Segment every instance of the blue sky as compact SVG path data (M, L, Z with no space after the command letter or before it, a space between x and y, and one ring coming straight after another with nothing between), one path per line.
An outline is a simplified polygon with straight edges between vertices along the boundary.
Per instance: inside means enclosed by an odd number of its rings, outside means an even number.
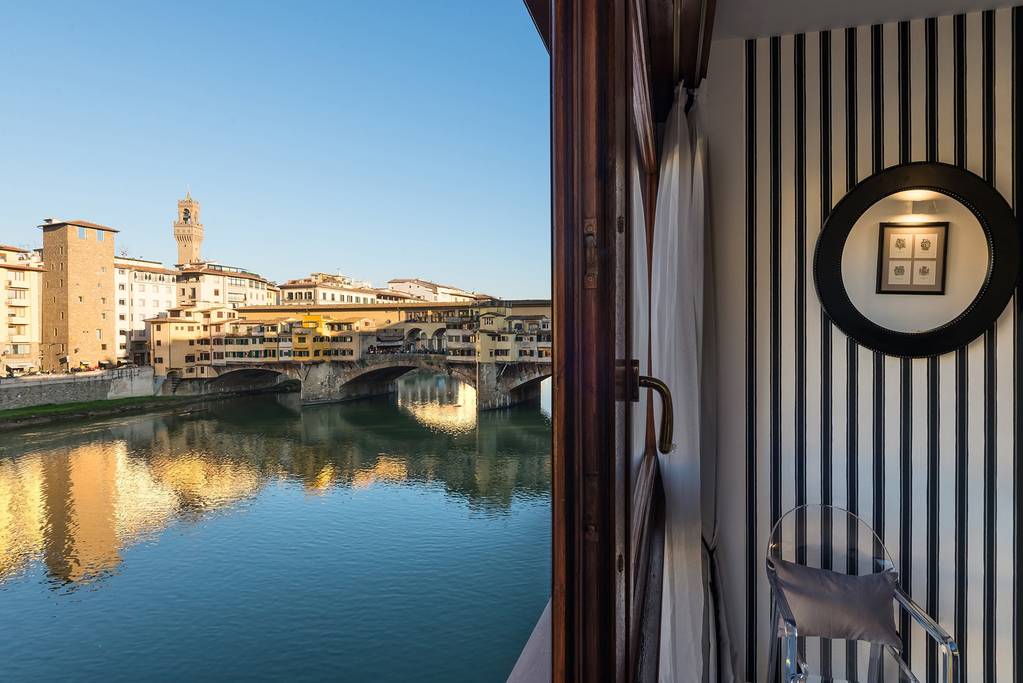
M375 3L339 2L194 2L14 3L6 7L0 29L0 140L0 242L40 247L39 224L44 217L80 218L118 227L118 251L171 263L177 258L171 231L177 202L188 187L201 204L206 234L203 256L283 280L316 271L341 272L381 284L391 277L417 276L513 298L550 295L549 102L547 56L521 0L411 0Z

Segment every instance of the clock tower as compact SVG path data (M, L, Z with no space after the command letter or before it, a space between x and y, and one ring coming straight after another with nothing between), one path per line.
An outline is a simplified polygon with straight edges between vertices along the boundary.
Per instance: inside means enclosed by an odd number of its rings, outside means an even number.
M174 236L178 246L178 265L184 265L201 262L201 247L204 233L204 229L200 219L200 203L190 197L190 193L186 193L186 198L178 201L178 212L177 219L174 224Z

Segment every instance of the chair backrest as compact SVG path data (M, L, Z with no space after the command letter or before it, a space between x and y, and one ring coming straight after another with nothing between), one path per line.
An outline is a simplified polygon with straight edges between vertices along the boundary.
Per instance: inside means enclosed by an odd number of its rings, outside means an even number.
M870 574L896 568L891 556L874 530L858 516L844 509L829 505L809 504L790 509L775 524L768 540L767 557L785 560L806 566L854 575Z

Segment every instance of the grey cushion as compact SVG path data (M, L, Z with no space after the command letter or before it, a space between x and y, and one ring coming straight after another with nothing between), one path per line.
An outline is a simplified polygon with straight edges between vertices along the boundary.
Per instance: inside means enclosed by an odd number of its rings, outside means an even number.
M893 619L893 603L897 574L892 570L861 576L853 576L822 569L812 568L778 559L771 559L769 563L775 574L775 586L779 600L784 600L794 617L799 635L873 642L900 648L901 644Z

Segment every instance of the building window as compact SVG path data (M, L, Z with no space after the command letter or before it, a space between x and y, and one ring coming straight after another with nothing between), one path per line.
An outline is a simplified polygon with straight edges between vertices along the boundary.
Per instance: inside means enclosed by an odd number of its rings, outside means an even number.
M81 239L86 239L87 237L87 229L83 227L79 227L78 230L78 238Z
M102 339L102 330L100 329L96 329L95 334L96 332L96 338L98 339Z
M97 241L104 241L105 238L104 231L100 230L96 230L97 237ZM105 273L105 269L104 267L104 271Z

